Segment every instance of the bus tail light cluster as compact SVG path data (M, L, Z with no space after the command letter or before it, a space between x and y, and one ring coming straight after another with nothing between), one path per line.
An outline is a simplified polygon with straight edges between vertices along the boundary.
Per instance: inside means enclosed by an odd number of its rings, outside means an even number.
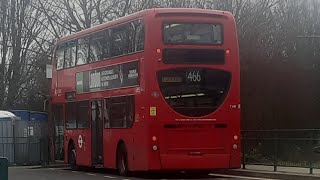
M158 150L158 146L157 145L153 145L153 147L152 147L154 151L157 151Z
M234 143L233 148L235 151L238 147L238 145L236 144L235 145Z
M233 138L236 142L239 138L238 135L234 135ZM234 150L238 149L238 145L235 143L234 145L233 143L233 148Z
M153 141L156 141L157 139L156 135L155 137L154 135L152 138Z
M153 150L156 151L158 150L158 146L154 144L152 147ZM155 141L157 141L157 137L155 136L154 136L153 135L152 140L154 143L158 143Z
M225 52L226 54L230 54L231 52L230 48L229 50L228 48Z
M158 49L156 49L157 54L159 54L160 55L162 51L161 50L159 47ZM158 58L157 61L160 62L163 60L160 58Z
M238 136L236 135L234 135L234 140L238 141L236 140L238 140Z

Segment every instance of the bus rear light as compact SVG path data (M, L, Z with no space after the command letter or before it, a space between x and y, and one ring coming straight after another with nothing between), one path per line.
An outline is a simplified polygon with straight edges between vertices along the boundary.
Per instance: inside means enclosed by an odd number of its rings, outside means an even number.
M234 138L234 140L238 140L238 136L236 135L232 138Z
M154 151L157 151L158 149L159 148L155 145L152 146L154 147L152 147Z
M157 139L156 135L155 137L154 135L152 138L153 141L156 141Z
M230 54L231 52L230 48L229 50L228 48L226 51L226 54Z
M161 52L161 48L160 50L159 48L155 51L160 54Z
M237 144L234 144L233 147L234 151L235 150L238 148Z

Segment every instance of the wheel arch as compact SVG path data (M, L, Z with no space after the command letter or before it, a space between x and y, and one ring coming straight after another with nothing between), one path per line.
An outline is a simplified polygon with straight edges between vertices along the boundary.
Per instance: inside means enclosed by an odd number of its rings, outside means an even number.
M118 143L117 144L116 154L115 158L116 156L116 159L115 164L117 169L118 167L118 162L119 164L118 159L118 155L119 155L118 153L120 152L120 148L124 148L126 152L127 160L127 167L129 171L130 169L130 165L129 167L130 162L128 161L130 161L129 154L126 142L122 139L119 139ZM121 147L122 146L124 147Z

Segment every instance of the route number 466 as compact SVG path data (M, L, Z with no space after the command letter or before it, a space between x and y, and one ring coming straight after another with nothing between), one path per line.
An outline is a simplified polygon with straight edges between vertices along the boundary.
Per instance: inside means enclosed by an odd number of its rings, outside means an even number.
M200 82L201 80L202 79L199 71L189 71L191 72L187 72L186 75L187 79L192 82Z

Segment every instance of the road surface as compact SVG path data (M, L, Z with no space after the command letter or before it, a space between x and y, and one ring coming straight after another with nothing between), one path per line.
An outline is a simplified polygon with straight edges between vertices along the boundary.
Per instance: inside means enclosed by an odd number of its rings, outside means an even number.
M128 180L151 179L157 179L161 180L172 179L176 179L180 180L185 179L195 179L226 180L241 180L245 179L250 180L263 180L263 178L255 178L239 176L219 175L211 174L207 176L203 177L199 177L189 176L188 175L175 173L176 174L152 174L147 177L144 175L136 175L133 177L124 177L118 176L115 172L104 170L98 170L76 171L71 171L70 169L62 168L47 168L33 169L22 167L10 167L9 170L9 180Z

